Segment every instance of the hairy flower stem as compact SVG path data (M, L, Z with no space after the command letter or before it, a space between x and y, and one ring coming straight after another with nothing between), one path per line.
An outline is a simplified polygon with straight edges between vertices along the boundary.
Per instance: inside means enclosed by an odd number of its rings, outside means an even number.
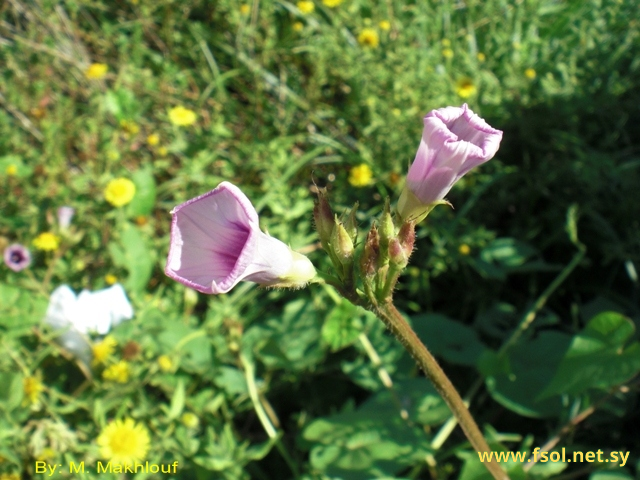
M399 340L425 373L447 404L459 423L472 446L478 452L492 452L478 427L457 391L436 360L395 307L391 301L378 304L370 305L369 309L379 317ZM508 476L500 467L494 459L483 463L495 479L508 480Z

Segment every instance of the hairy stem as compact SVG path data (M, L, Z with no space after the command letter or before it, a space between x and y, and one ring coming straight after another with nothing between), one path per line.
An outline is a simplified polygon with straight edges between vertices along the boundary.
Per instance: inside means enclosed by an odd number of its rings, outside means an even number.
M435 359L410 326L391 302L389 301L382 304L371 305L370 309L382 320L417 362L450 408L474 449L478 452L492 452L484 437L455 388ZM508 476L500 467L492 458L490 462L483 463L495 479L508 480Z

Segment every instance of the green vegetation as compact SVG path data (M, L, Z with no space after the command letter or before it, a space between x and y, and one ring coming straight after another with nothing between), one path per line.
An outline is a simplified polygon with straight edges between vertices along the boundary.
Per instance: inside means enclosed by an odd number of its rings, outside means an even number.
M358 201L363 233L388 197L396 200L420 139L423 116L431 109L466 103L505 135L497 157L462 179L447 197L455 208L439 207L419 226L416 250L396 292L396 302L456 385L495 451L530 451L555 439L555 451L631 451L624 468L610 463L505 463L511 478L640 479L638 420L640 346L638 342L640 243L640 24L635 0L417 0L411 1L317 0L313 2L205 0L9 0L0 5L0 248L18 243L31 250L32 264L19 272L0 265L0 480L36 477L36 460L65 466L57 478L78 478L67 466L86 462L86 478L125 478L117 473L95 473L96 460L108 460L98 439L125 435L150 464L180 464L176 474L137 474L134 478L255 479L487 478L487 473L460 430L452 427L449 410L406 352L375 317L343 300L326 284L296 291L264 290L244 282L228 294L206 297L164 276L171 208L228 180L241 187L260 212L262 229L309 256L320 271L330 268L313 227L313 190L326 186L334 209L346 213ZM97 362L85 363L55 341L58 333L42 323L52 291L61 285L94 291L121 282L136 314L103 337L91 336ZM72 206L76 213L66 229L56 218L59 206ZM132 418L137 424L124 435L127 425L109 422Z

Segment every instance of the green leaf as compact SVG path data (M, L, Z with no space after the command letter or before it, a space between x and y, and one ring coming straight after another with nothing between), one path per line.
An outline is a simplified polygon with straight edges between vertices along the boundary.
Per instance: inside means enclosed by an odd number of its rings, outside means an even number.
M312 302L306 299L299 299L287 304L282 313L267 320L266 325L257 325L247 330L247 336L250 330L257 328L263 330L260 334L262 340L257 347L256 356L270 368L284 368L288 370L303 370L319 363L324 356L324 351L321 345L321 318Z
M536 254L536 250L527 244L518 241L512 238L500 238L495 240L482 250L479 257L486 262L496 264L506 268L521 266L532 256Z
M245 377L239 369L231 367L223 366L218 368L215 377L215 382L217 386L224 389L229 395L244 395L248 394L248 389Z
M632 321L626 317L616 312L604 312L591 319L583 331L574 337L569 348L565 354L551 382L538 398L545 398L560 393L578 394L593 388L606 390L613 386L626 382L640 371L640 346L639 342L633 342L625 348L625 344L633 335L635 327Z
M508 353L508 371L504 370L504 363L498 363L498 369L486 377L486 384L493 398L500 404L521 415L531 417L547 417L559 414L562 409L561 397L557 396L541 400L537 398L538 394L551 380L562 360L563 356L571 341L571 337L562 333L550 331L544 331L532 340L522 340Z
M434 355L439 356L452 363L457 364L471 366L475 365L485 348L478 338L476 332L470 327L439 314L420 314L412 317L412 324L416 333Z
M321 331L324 342L328 344L334 352L350 345L355 341L362 330L362 322L360 317L364 311L346 300L344 300L330 312L326 319Z
M5 411L9 412L20 405L23 399L23 376L19 374L4 372L0 374L0 403Z
M170 420L176 419L182 412L184 408L185 402L185 388L183 379L179 379L171 400L171 406L169 411L168 418Z
M394 385L393 393L386 390L379 392L363 403L357 410L346 412L315 420L306 427L303 433L304 439L312 444L310 456L311 465L325 474L342 478L364 479L390 477L422 458L430 451L429 437L412 422L425 420L431 424L444 422L451 414L442 400L424 378L414 378ZM404 420L400 413L404 407L408 410L410 421Z
M127 213L129 217L147 216L151 214L155 205L156 195L156 186L152 168L149 167L133 172L131 179L135 185L136 189L135 196L127 207Z
M4 326L11 330L11 335L22 335L30 331L32 326L40 323L45 315L48 304L48 300L42 296L34 294L34 292L22 289L6 284L0 284L0 326Z
M108 247L110 253L113 261L116 265L127 270L129 274L124 284L125 288L130 291L137 292L143 290L146 286L151 276L154 265L154 260L153 251L147 243L145 238L136 227L129 224L125 224L120 236L118 243L110 243Z

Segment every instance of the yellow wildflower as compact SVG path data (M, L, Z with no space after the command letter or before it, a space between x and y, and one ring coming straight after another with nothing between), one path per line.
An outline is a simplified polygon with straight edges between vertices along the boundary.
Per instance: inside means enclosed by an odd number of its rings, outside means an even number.
M109 381L121 383L127 383L129 379L130 375L130 366L128 362L122 360L117 363L106 368L103 374L103 379Z
M17 174L18 170L17 166L12 164L11 164L6 167L6 174L9 176L14 176Z
M468 244L461 244L458 249L458 251L460 254L465 256L470 254L471 250Z
M467 98L475 94L478 91L470 78L462 78L457 82L456 87L456 93L462 98Z
M123 119L123 120L120 121L120 126L125 132L129 134L134 135L138 133L140 129L138 125L133 121Z
M159 147L157 150L158 155L162 157L166 156L168 153L168 149L165 147Z
M137 424L132 418L127 418L123 420L116 420L108 424L102 431L97 440L101 457L115 464L126 465L144 461L149 450L150 444L150 438L147 429L141 424Z
M117 344L116 340L110 336L106 336L103 341L95 343L92 347L93 357L93 364L96 365L102 364L105 365L112 355Z
M328 7L330 8L334 8L338 6L342 3L343 0L323 0L323 4Z
M384 20L379 22L379 28L384 31L386 31L390 30L391 26L391 24L388 20Z
M452 49L450 48L444 48L442 51L442 56L448 59L452 58L454 55L454 53Z
M362 45L367 47L374 48L379 45L379 37L377 31L373 29L369 28L364 28L358 36L358 42Z
M24 404L35 405L39 403L40 394L44 389L41 379L41 375L39 374L33 376L28 376L23 379Z
M451 41L448 39L442 39L441 42L442 46L445 47L450 47L451 45Z
M178 106L169 110L168 115L171 123L177 126L188 126L193 124L197 121L197 116L195 112L182 106Z
M148 134L146 141L149 146L154 146L158 145L160 141L160 137L158 134L154 133L149 135Z
M60 238L54 234L50 232L43 232L36 237L33 241L33 245L34 245L36 249L46 251L54 251L58 249L60 242Z
M108 66L106 64L96 63L92 63L85 71L85 78L90 79L97 80L103 78L106 74L108 70Z
M366 164L364 163L352 168L350 171L348 180L351 185L355 187L364 187L370 184L373 176L371 168Z
M532 68L528 68L524 71L524 75L529 79L532 80L536 78L536 71Z
M19 474L17 473L2 473L4 474L0 474L0 480L21 480L21 478Z
M304 27L304 24L301 22L295 22L292 26L293 30L296 32L302 31Z
M484 62L486 59L486 55L484 53L480 52L477 53L477 58L479 62Z
M185 412L181 417L181 421L183 425L190 429L194 429L198 427L199 425L199 421L198 417L194 414L190 412Z
M121 207L131 202L136 192L135 184L130 180L126 178L118 178L110 181L104 191L105 200L115 207Z
M167 355L161 355L157 360L158 365L161 371L165 372L169 372L173 370L174 366L172 361L170 357Z
M313 2L308 0L302 0L297 3L297 7L303 15L304 14L308 14L313 12L315 8L315 6Z
M106 274L104 278L106 284L111 285L115 284L118 280L117 276L116 276L112 274Z
M250 13L251 9L251 7L247 4L242 4L240 7L240 13L243 15L247 15Z

